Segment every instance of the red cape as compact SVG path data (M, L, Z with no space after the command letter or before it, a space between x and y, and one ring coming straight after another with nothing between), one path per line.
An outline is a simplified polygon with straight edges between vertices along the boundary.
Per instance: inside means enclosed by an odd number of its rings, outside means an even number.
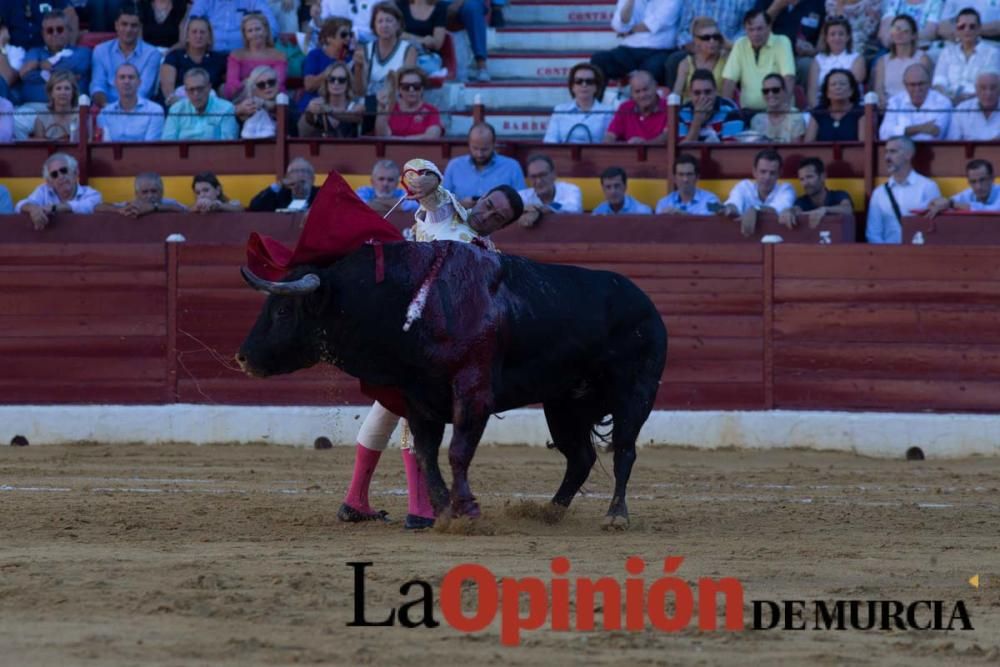
M252 232L247 245L247 266L256 276L273 281L281 280L292 268L303 265L328 265L358 249L368 241L391 242L404 240L401 232L371 209L356 194L338 172L330 171L311 207L295 249L291 250L275 239Z
M273 281L279 281L294 267L305 265L326 266L346 256L370 241L393 242L404 240L401 232L371 209L356 194L338 172L330 171L311 207L295 249L291 250L275 239L252 232L247 244L247 266L256 276ZM371 385L361 381L361 390L368 397L378 401L391 411L405 417L405 402L401 393L394 388Z

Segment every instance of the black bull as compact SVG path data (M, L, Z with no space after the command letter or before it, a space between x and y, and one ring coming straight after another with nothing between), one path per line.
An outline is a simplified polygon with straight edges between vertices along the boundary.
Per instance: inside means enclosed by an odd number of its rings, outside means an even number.
M492 253L467 244L438 242L366 246L324 269L298 268L281 282L262 281L244 268L244 276L254 288L271 293L236 358L248 373L258 376L289 373L324 361L369 384L395 388L402 394L419 462L427 476L432 503L439 516L450 504L454 515L477 515L479 511L468 482L468 468L491 414L541 402L555 447L567 458L566 474L552 501L558 510L568 507L586 479L597 457L592 439L596 428L610 416L615 488L604 526L627 527L626 487L636 455L636 439L653 406L665 363L667 334L660 315L645 293L622 275L570 266L542 264L515 256ZM454 424L448 455L453 475L450 496L437 461L445 423ZM384 253L384 279L377 280L377 252Z

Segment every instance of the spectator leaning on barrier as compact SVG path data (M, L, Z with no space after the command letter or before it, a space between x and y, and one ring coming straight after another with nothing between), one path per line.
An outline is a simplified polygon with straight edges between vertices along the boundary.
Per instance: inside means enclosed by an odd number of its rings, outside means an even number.
M605 80L601 71L589 63L578 63L571 68L568 77L568 86L572 101L556 105L550 118L544 139L544 143L599 143L603 141L614 110L613 106L601 102L605 92Z
M537 154L528 158L526 165L526 181L532 185L518 192L522 199L526 211L533 208L538 209L543 213L582 213L582 195L579 187L570 183L558 181L554 163L548 155Z
M753 180L747 179L739 182L732 190L720 212L721 216L740 217L741 231L746 237L754 234L758 212L771 212L780 214L794 205L796 195L793 186L778 181L783 163L781 155L774 150L766 149L757 153L754 159L753 170Z
M736 104L730 100L721 98L717 93L715 77L709 70L698 70L693 74L690 85L691 100L680 108L678 116L678 135L682 142L718 142L725 138L734 136L743 131L744 125L741 112Z
M148 99L155 95L161 59L159 50L141 39L141 23L134 4L126 4L121 9L115 22L116 39L100 44L94 49L92 57L92 77L90 87L90 95L95 106L102 107L111 102L117 101L117 92L114 85L114 78L119 66L126 62L134 65L139 72L141 83L138 95Z
M928 217L933 218L942 212L949 209L968 211L977 211L1000 212L1000 185L994 184L994 167L988 160L977 159L969 162L966 167L966 171L969 188L950 198L938 197L931 202L928 207Z
M375 162L371 175L371 185L361 187L356 192L361 200L378 213L384 215L394 208L406 212L413 212L419 208L419 204L416 200L406 199L399 203L406 193L399 185L400 175L400 169L394 161L387 159L383 159Z
M73 157L63 153L53 153L45 162L42 169L44 183L35 188L27 198L18 202L14 210L27 214L36 230L44 229L50 222L50 216L58 212L69 212L83 214L90 214L102 200L101 194L92 188L79 184L78 163Z
M951 102L946 96L930 88L931 78L929 70L921 64L914 64L907 68L904 74L905 92L890 98L883 121L879 130L879 138L884 141L894 136L906 136L916 141L928 141L946 138L952 110Z
M761 92L763 79L773 72L785 77L786 89L795 89L795 64L791 44L787 37L771 33L771 17L764 11L755 9L747 12L743 20L747 35L736 40L723 72L722 97L731 98L738 85L740 89L740 103L743 109L762 110L767 106Z
M975 9L967 8L959 12L956 23L957 43L948 44L941 53L935 66L933 80L933 88L948 97L953 104L958 104L975 96L975 81L979 73L993 73L1000 72L1000 48L989 42L982 40L980 36L981 25L979 13Z
M613 166L605 169L600 176L600 181L605 200L593 210L593 215L647 215L652 213L652 208L638 201L627 193L627 174L621 167Z
M257 194L250 202L247 210L260 212L273 211L285 209L298 210L304 210L310 207L319 191L314 185L315 170L311 164L303 158L296 158L291 161L287 167L285 177L279 182L274 183Z
M195 202L191 210L196 213L227 212L242 212L242 207L240 201L228 199L224 193L223 188L217 177L212 172L202 172L193 176L192 185L192 190L196 197Z
M653 73L659 83L667 86L665 65L670 52L677 48L677 32L682 0L618 0L612 19L611 25L622 43L613 50L595 52L590 61L604 73L606 80L621 78L638 69Z
M118 94L118 99L104 107L97 118L97 125L101 131L101 139L105 142L147 142L161 140L164 124L164 112L161 106L138 95L138 90L141 84L137 68L132 63L124 63L119 66L115 76L115 87Z
M997 105L1000 100L1000 72L984 73L978 75L976 82L976 97L958 105L948 127L948 140L1000 140L1000 110Z
M165 122L162 139L166 141L235 140L239 133L233 105L229 102L218 97L210 86L210 80L208 72L200 68L192 68L185 74L184 84L187 97L171 106L169 113Z
M129 201L113 203L102 203L95 207L95 212L115 212L127 217L136 218L153 213L162 212L185 212L189 210L184 205L170 198L164 198L164 185L161 177L156 172L145 172L137 175L134 180L135 199Z
M280 33L280 29L267 0L195 0L189 12L189 16L206 17L215 30L215 48L220 51L227 52L241 48L243 44L243 37L241 29L241 22L245 16L253 14L262 14L268 23L272 35Z
M443 187L454 194L465 208L472 208L478 199L499 185L507 185L517 190L525 189L525 183L521 168L516 160L495 153L496 134L493 127L486 123L478 123L470 129L468 137L469 154L451 159L445 169Z
M21 81L18 89L20 96L20 103L46 102L45 90L47 82L52 73L59 71L68 71L75 75L80 89L87 90L91 66L91 53L88 48L71 46L69 29L65 15L58 13L48 13L43 16L42 25L42 34L45 45L29 49L25 55L24 62L18 73Z
M659 96L653 76L645 70L637 70L630 77L631 98L619 107L609 125L604 138L605 143L627 142L631 144L650 143L662 143L666 142L667 112L666 101Z
M722 206L716 194L698 188L699 165L698 161L694 156L687 154L681 154L675 161L673 171L673 179L674 191L669 194L658 202L654 211L658 214L706 216L716 214Z
M831 190L827 189L824 163L818 158L810 157L802 160L799 165L798 176L805 194L797 198L792 208L779 214L779 223L789 227L795 227L797 223L796 217L802 213L807 213L810 228L816 228L828 213L853 215L853 203L849 194L841 190Z
M915 145L912 139L906 136L897 136L889 139L885 147L885 158L889 180L874 190L869 202L866 233L868 242L875 244L898 244L902 242L901 218L927 208L930 203L941 196L939 187L933 180L915 172L912 167L912 160L915 153Z
M205 70L209 75L211 86L214 90L220 91L225 78L226 68L226 55L214 50L214 39L211 25L205 18L193 17L188 20L186 31L186 43L184 47L175 49L167 53L160 69L160 89L167 108L185 96L183 85L184 77L189 70L197 67Z
M851 70L835 69L827 74L821 87L819 104L810 115L805 137L805 142L822 141L865 141L867 128L864 122L864 110L859 104L861 97L859 87Z

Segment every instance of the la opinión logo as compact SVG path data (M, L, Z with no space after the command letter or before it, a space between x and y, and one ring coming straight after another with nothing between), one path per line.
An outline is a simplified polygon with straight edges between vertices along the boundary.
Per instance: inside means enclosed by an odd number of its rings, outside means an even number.
M624 583L612 578L570 578L571 563L565 556L550 560L551 580L534 577L497 577L488 567L468 562L450 569L441 580L438 598L440 619L458 632L482 632L499 618L501 644L519 646L523 631L547 628L553 631L597 631L597 611L601 610L600 630L640 632L650 627L669 633L681 631L696 623L700 631L742 631L748 629L744 614L744 587L737 578L698 578L696 588L675 574L685 558L668 555L663 561L662 576L649 583L643 576L647 565L641 557L626 558ZM924 600L908 603L891 600L781 600L752 600L749 630L931 630L974 629L963 601ZM366 604L366 570L374 565L373 561L345 563L354 570L354 617L347 627L400 626L407 628L435 628L441 625L434 608L435 590L429 582L415 578L399 586L400 605L379 613L382 619L374 621ZM463 607L463 592L473 584L476 598L470 608ZM718 610L725 609L721 628Z

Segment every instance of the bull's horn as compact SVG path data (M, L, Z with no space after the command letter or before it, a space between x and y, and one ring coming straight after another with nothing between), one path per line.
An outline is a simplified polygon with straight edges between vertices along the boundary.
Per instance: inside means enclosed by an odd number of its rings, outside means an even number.
M262 279L258 277L246 267L241 267L241 273L245 281L254 289L276 295L301 295L311 293L317 290L321 283L320 277L312 273L307 274L294 281L288 282L275 282Z

